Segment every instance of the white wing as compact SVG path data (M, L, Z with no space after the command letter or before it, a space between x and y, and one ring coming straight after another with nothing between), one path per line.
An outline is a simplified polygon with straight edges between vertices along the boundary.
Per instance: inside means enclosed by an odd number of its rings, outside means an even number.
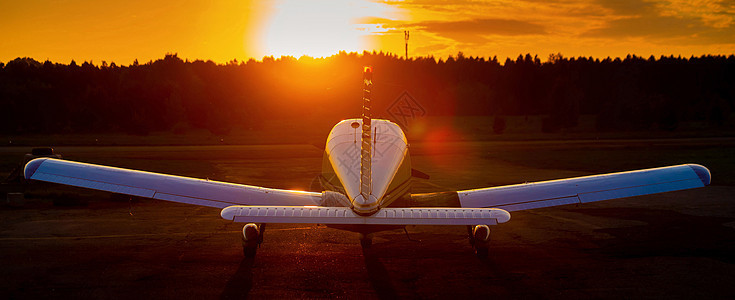
M111 167L47 158L40 158L30 161L26 166L24 172L25 178L124 194L183 203L222 208L234 205L260 205L293 206L316 205L321 201L322 193L309 192L275 189L213 181L177 176Z
M684 164L675 166L573 178L488 188L457 191L461 207L474 208L498 208L508 211L515 211L568 204L592 202L597 201L665 192L706 186L710 184L711 175L708 169L703 166L694 164Z
M27 163L24 172L26 178L111 192L191 204L223 208L221 214L223 218L237 222L280 223L362 224L383 225L473 225L480 224L493 225L510 220L510 214L504 210L491 208L385 208L369 217L357 215L349 207L320 207L315 205L323 203L336 193L319 193L273 189L205 180L118 168L47 158L39 158Z
M507 211L514 211L568 204L589 202L701 187L710 184L711 173L704 166L691 164L626 172L480 189L459 191L450 198L457 197L462 208L385 208L369 217L355 215L348 207L303 207L322 204L331 195L321 193L274 189L161 174L47 158L39 158L27 163L24 172L26 178L143 197L212 207L223 208L222 218L242 222L350 224L441 225L494 224L506 222L510 217Z

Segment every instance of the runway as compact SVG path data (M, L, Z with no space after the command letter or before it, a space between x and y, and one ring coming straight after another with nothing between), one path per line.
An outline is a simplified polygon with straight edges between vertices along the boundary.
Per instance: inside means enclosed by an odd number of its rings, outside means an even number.
M735 280L735 235L733 211L719 200L733 188L716 186L707 189L634 198L612 202L515 213L511 222L494 228L490 258L482 260L475 257L461 227L416 226L408 229L412 242L400 230L378 234L371 249L363 252L354 234L315 225L272 225L266 232L265 240L255 260L243 259L239 242L240 226L218 218L218 210L149 200L134 203L132 217L127 203L91 203L85 208L60 208L38 204L34 208L2 210L2 235L0 239L3 298L126 298L144 296L148 298L333 298L486 298L490 297L513 298L728 298L735 295L729 284ZM696 215L682 213L690 197L704 198L707 210L698 210Z
M221 219L217 209L144 199L132 202L111 200L107 194L43 186L29 191L24 208L0 207L0 297L7 299L48 298L180 298L184 299L297 298L358 298L362 299L423 298L541 298L558 299L581 298L609 299L632 298L734 298L735 292L730 286L735 280L735 208L732 202L735 186L716 184L705 188L572 206L516 212L508 223L493 227L490 255L486 260L475 257L466 238L466 227L409 226L410 241L402 230L377 233L372 249L362 251L356 234L316 225L269 224L255 260L243 259L240 238L242 225ZM576 169L536 169L515 164L510 158L501 160L480 150L477 155L462 158L496 166L495 171L516 169L522 172L465 182L477 170L457 171L459 175L431 178L437 186L481 184L502 180L515 181L531 172L535 176L586 174ZM231 160L211 160L211 166L192 160L198 172L218 171L223 176L254 184L274 178L289 180L254 167L264 158L252 158L237 165ZM81 206L54 206L50 198L77 195L84 199ZM130 167L150 163L141 152L134 152L121 165ZM93 161L113 152L91 155L70 151L71 156ZM280 163L301 166L315 163L297 156ZM180 161L173 158L161 161L154 169L180 165ZM435 175L446 171L440 165L427 171ZM432 157L417 156L417 162L430 162ZM309 177L292 184L309 183ZM714 168L712 182L719 182ZM288 182L275 184L288 189ZM312 172L306 167L298 175ZM437 188L426 184L418 188Z

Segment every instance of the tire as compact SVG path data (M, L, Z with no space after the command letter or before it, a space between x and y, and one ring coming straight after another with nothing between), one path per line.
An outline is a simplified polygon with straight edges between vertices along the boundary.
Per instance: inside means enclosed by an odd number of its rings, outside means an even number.
M365 238L360 240L360 243L363 249L367 249L371 248L372 243L372 239Z

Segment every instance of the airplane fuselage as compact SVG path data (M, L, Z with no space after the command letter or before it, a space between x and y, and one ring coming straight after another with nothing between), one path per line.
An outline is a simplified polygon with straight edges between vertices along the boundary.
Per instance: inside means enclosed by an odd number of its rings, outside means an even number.
M398 124L386 120L376 119L372 120L370 144L371 154L370 167L370 196L366 198L361 195L361 154L362 138L361 133L362 119L347 119L336 124L332 129L327 140L325 149L320 182L324 190L339 192L347 196L352 210L357 214L370 215L387 206L406 206L410 200L411 164L406 137Z

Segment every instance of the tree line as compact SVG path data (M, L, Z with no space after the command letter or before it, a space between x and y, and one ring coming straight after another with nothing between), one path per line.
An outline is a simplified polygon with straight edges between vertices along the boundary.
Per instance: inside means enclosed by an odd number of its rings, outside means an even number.
M361 107L362 66L370 65L374 67L373 110L378 117L391 118L390 106L405 92L430 116L543 116L543 130L550 132L576 126L580 115L596 115L597 130L674 130L683 122L700 122L706 128L733 127L735 102L735 56L704 56L687 58L668 56L644 58L632 55L622 58L564 57L560 54L551 54L545 62L529 54L499 62L497 58L469 57L459 53L446 59L419 57L407 60L391 54L365 52L361 54L341 52L328 58L265 57L260 61L253 60L220 64L209 61L186 61L171 53L158 60L124 66L103 62L97 66L91 62L62 64L49 61L39 62L30 58L18 58L0 65L0 131L13 134L36 133L95 133L118 132L143 135L154 131L185 132L192 129L206 129L215 134L225 134L234 128L258 128L263 120L328 118L336 120L359 116Z

